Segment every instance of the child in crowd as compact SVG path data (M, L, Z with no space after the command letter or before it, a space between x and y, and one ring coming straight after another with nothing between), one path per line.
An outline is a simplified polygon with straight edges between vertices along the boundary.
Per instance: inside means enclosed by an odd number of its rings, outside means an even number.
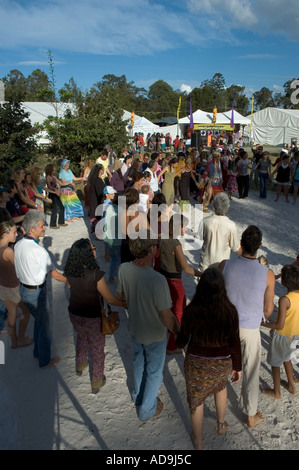
M287 288L287 293L279 299L279 306L277 319L273 322L262 322L262 326L271 328L271 337L269 346L267 362L272 366L272 372L274 385L274 389L262 388L261 391L272 398L280 400L281 396L280 385L282 384L291 394L296 395L295 383L299 383L299 379L293 377L293 368L291 358L296 349L294 341L299 340L299 267L292 265L287 265L282 268L281 275L281 282L283 286ZM280 368L283 363L287 377L287 381L280 380Z
M232 197L232 194L237 193L238 193L237 177L238 173L238 168L235 164L232 170L228 170L228 175L227 188L229 199L233 198Z
M267 258L263 255L259 256L258 259L259 263L263 265L264 266L269 267L269 266Z

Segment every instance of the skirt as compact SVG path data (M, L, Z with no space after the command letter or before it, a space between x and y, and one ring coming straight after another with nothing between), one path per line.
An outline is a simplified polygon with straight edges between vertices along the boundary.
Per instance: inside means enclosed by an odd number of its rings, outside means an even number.
M61 188L61 193L60 198L65 210L65 219L71 219L75 217L83 217L84 215L83 208L81 203L76 193L73 189L67 188L65 189Z
M206 398L223 390L226 386L228 377L232 370L232 362L230 358L226 359L203 358L191 355L187 353L185 358L184 367L186 383L187 399L189 407L191 413L195 412L196 408L204 403Z
M19 286L13 287L0 286L0 299L5 301L9 301L15 304L18 304L21 300L19 289Z

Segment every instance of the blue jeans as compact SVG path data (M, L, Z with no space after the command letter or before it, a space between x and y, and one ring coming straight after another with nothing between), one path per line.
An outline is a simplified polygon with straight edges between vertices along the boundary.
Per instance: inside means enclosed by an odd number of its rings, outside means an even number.
M134 352L134 359L133 363L134 373L134 389L132 393L132 398L138 409L138 415L141 420L146 420L150 418L155 414L157 406L157 395L163 379L163 374L166 352L166 347L168 339L167 334L165 338L162 342L156 342L148 345L140 344L131 336Z
M267 173L265 173L259 172L260 186L260 197L262 198L266 198L266 194L268 179L269 174Z
M27 307L35 320L34 325L34 343L33 356L39 360L39 366L42 367L46 366L51 360L51 332L49 314L47 306L47 290L46 286L34 290L26 288L21 283L20 290L21 299Z
M7 310L1 299L0 300L0 331L4 329L5 325L5 321L7 317Z
M109 253L110 257L110 260L109 277L117 277L118 269L119 266L121 262L121 247L119 246L114 246L104 242L105 247Z

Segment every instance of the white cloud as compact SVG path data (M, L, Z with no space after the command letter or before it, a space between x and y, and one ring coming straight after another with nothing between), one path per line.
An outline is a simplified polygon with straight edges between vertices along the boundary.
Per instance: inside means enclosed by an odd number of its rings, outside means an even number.
M187 92L187 94L191 93L192 89L192 87L188 85L184 84L183 83L180 87L180 91L183 92Z

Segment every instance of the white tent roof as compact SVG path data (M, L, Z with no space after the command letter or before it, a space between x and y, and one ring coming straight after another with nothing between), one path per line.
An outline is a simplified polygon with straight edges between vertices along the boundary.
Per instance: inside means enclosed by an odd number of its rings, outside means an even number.
M149 126L154 128L158 128L160 127L156 125L147 119L148 118L143 117L138 118L140 119L135 119L134 123L134 127L147 126L147 127Z
M245 127L244 134L251 137L251 140L256 144L280 145L286 143L290 144L292 138L296 138L299 142L299 110L295 110L275 108L268 107L252 114L252 135L250 136L250 126ZM248 116L250 122L251 116Z
M76 106L72 103L63 103L57 102L59 103L39 102L23 102L22 107L24 111L29 113L30 117L29 117L32 124L41 124L50 116L56 116L56 105L57 107L58 117L63 118L66 111L69 110L73 112Z
M213 118L213 112L207 112L199 109L193 113L193 124L212 124ZM230 124L232 110L222 113L217 113L216 124ZM234 123L237 124L246 125L250 124L250 119L243 116L241 114L234 110ZM179 124L190 124L190 115L183 118L179 119Z

